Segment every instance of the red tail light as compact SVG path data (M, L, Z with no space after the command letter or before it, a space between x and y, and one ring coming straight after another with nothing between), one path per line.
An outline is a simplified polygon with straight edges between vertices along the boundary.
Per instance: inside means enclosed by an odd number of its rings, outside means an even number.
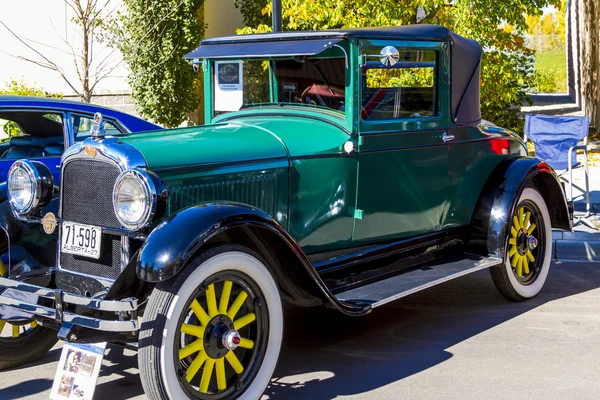
M509 154L509 140L507 139L492 139L494 140L490 140L491 151L497 154Z

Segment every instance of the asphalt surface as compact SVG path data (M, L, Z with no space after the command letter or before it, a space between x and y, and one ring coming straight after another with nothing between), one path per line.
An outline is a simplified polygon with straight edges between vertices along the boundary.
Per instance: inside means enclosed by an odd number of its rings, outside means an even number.
M285 344L272 382L265 392L264 399L462 399L600 399L600 264L582 263L553 264L545 289L535 299L522 303L508 302L496 291L486 270L421 292L376 310L368 316L360 318L343 317L332 312L315 310L291 310L287 313ZM47 399L60 354L58 346L36 364L0 373L0 399ZM96 393L95 399L144 399L139 378L135 353L114 347L107 352Z

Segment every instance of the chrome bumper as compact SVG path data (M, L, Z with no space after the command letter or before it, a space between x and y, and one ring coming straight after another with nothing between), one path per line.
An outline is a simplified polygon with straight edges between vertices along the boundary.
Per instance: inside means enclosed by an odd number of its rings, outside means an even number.
M112 332L136 332L139 328L137 316L137 299L133 298L121 300L100 300L66 293L59 289L54 290L0 277L0 305L9 307L31 315L34 319L38 317L43 320L52 320L62 325L66 323L96 330ZM118 315L119 320L106 320L64 311L69 305L79 306L97 311L112 312ZM48 307L39 305L37 300L41 298L54 300L54 307ZM20 300L10 296L10 292L19 292L28 294L27 300ZM32 301L35 297L36 301Z

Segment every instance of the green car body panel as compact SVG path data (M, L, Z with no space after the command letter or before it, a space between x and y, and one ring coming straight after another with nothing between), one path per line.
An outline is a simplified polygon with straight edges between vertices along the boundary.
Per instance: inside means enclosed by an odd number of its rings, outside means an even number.
M469 224L478 198L489 175L502 160L513 155L524 155L524 147L518 136L504 129L485 127L452 129L458 138L452 145L440 144L444 129L406 131L362 134L362 138L349 132L339 116L326 110L274 106L241 111L223 116L210 125L172 130L168 135L149 132L121 139L142 152L150 169L159 175L169 190L168 215L195 204L217 200L235 201L255 206L272 216L297 240L307 254L336 250L420 235ZM510 144L506 154L497 154L491 151L490 140L504 140ZM344 146L349 141L359 148L354 154L345 153ZM355 210L362 210L362 218L355 218Z
M151 170L158 173L170 192L168 210L169 215L189 206L215 200L235 201L257 207L270 215L290 232L308 253L352 247L353 212L356 200L357 156L344 153L344 144L352 138L343 125L345 120L325 111L312 110L312 117L305 109L281 111L275 108L277 116L267 110L250 110L227 116L228 121L200 127L175 130L168 135L139 134L121 139L142 152ZM162 150L169 147L169 154Z

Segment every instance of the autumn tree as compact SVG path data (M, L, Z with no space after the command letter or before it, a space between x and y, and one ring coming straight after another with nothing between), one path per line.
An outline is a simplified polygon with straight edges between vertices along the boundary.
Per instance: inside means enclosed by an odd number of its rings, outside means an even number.
M310 1L296 0L282 0L284 30L307 30L415 24L432 23L446 26L460 35L480 41L485 50L482 63L482 113L483 117L503 126L517 130L523 129L519 111L520 106L529 99L527 93L533 82L533 53L525 47L522 35L527 29L526 15L542 15L542 8L550 4L558 4L559 0L516 0L509 3L492 0L317 0ZM264 0L238 0L237 4L249 25L238 33L264 32L271 31L267 21L271 11L271 3ZM509 31L502 28L508 23L514 28Z
M566 42L566 25L565 21L567 2L566 0L561 0L557 9L547 12L543 15L526 15L527 28L526 32L530 42L528 46L538 52L546 52L565 48Z

